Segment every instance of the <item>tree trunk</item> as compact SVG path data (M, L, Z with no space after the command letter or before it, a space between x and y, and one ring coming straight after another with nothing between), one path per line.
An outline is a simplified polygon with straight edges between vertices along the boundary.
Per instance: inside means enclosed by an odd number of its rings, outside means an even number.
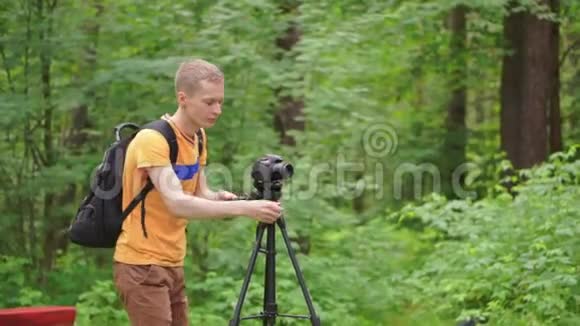
M566 34L567 43L566 47L563 51L560 61L560 66L563 66L568 60L571 67L580 67L580 43L580 32L572 31ZM580 110L576 110L572 109L567 112L564 122L565 122L565 127L568 131L568 137L571 139L580 139ZM575 69L566 88L571 90L580 89L580 69ZM574 96L574 100L577 104L579 98L579 95Z
M553 84L551 92L549 111L550 123L550 153L562 151L563 147L562 138L561 123L560 100L560 34L559 30L560 26L559 22L553 22L552 25L551 45L552 61ZM553 12L558 13L560 12L560 0L552 0Z
M467 141L466 123L465 119L466 113L466 88L465 84L466 78L466 39L467 35L466 30L466 8L460 4L451 10L448 19L448 24L452 34L450 47L453 60L450 82L451 97L447 107L446 130L446 134L443 149L444 162L443 181L444 186L443 190L447 196L452 197L454 193L452 186L453 171L465 161L465 149ZM462 179L459 184L463 184Z
M97 68L97 52L100 27L99 20L105 10L101 0L92 0L91 4L95 11L95 17L86 21L83 26L83 32L88 36L89 42L84 46L82 59L79 63L80 68L78 76L76 77L79 88L84 88L85 85L91 81ZM82 101L71 111L71 124L65 144L70 149L74 151L80 150L87 141L87 135L85 130L90 127L88 116L89 103L95 96L95 90L89 87L85 92Z
M522 100L521 95L523 87L522 81L526 67L524 67L524 37L525 29L523 25L524 21L524 13L513 14L504 19L504 37L512 49L512 53L504 56L503 61L500 95L501 97L500 130L501 144L502 148L506 153L509 160L514 164L519 161L518 153L520 144L520 114Z
M292 130L299 130L304 131L305 125L303 114L304 104L303 98L295 98L291 96L284 95L285 89L277 89L276 93L278 100L278 110L274 116L274 126L280 135L280 142L285 145L296 146L296 139L288 133ZM276 45L282 51L279 60L293 60L289 53L300 40L302 33L300 27L294 17L290 17L288 26L283 35L276 39ZM300 1L290 0L286 1L282 1L280 5L281 12L288 16L295 16L299 13ZM310 235L298 234L296 238L292 240L299 244L299 251L304 254L308 254L310 250Z
M55 162L56 157L53 142L53 106L51 96L51 65L52 63L50 38L52 34L52 14L56 5L56 1L48 3L45 10L45 1L41 0L37 0L36 6L37 22L42 25L39 30L40 52L39 50L40 73L40 81L41 87L43 115L42 114L43 124L44 167L51 167ZM41 262L40 280L42 284L46 284L46 274L52 267L54 252L53 245L53 241L55 234L52 217L54 202L54 195L50 191L44 195L43 206L45 233L43 244L43 254Z
M512 53L504 56L502 73L501 90L501 140L502 148L516 168L528 168L547 159L548 149L548 117L556 75L554 65L554 43L553 22L542 20L527 12L510 13L504 20L504 36ZM554 0L542 0L539 2L553 8Z
M274 117L274 127L280 134L282 144L293 146L296 144L295 139L287 132L291 130L304 130L305 126L303 119L303 113L304 103L302 99L290 97L292 96L283 95L285 89L278 89L276 92L278 99L279 107ZM299 42L302 33L297 22L291 19L285 33L276 39L276 45L281 49L282 53L279 59L282 60L287 59L291 60L285 53L289 52ZM297 13L299 9L299 1L287 1L280 5L282 12L287 15L293 15Z
M35 225L34 200L19 195L21 202L25 203L26 207L25 212L28 211L28 225L27 229L28 235L25 243L30 259L33 268L38 268L38 255L36 249L36 241L37 237ZM31 1L26 1L26 38L24 50L24 66L23 70L24 86L22 91L25 96L29 96L30 54L30 45L32 41L32 23L33 9ZM30 175L33 169L31 160L27 159L27 156L31 150L27 138L29 139L31 119L29 112L26 116L24 128L22 137L24 142L24 151L23 168L27 169L26 173ZM21 185L20 180L18 185Z

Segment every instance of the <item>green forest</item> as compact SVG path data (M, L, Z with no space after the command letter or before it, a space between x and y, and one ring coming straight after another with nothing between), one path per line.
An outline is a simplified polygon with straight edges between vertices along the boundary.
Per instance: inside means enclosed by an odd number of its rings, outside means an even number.
M198 57L220 66L225 76L224 112L215 126L207 130L208 156L207 176L211 187L245 195L252 191L250 173L253 162L266 154L278 154L294 166L294 175L283 186L282 204L290 238L322 325L453 325L466 320L489 325L580 325L580 19L580 2L576 0L240 0L115 0L5 0L0 2L0 138L0 308L43 306L75 306L77 325L129 325L128 317L113 287L112 250L86 248L71 243L67 232L106 148L114 141L113 127L124 122L145 124L177 109L173 80L180 61ZM226 325L232 317L255 239L256 222L248 218L189 222L186 270L191 325ZM282 240L277 236L277 299L279 313L306 315L308 311ZM264 270L263 257L259 257L242 315L256 314L262 310ZM279 325L308 325L309 321L279 318Z

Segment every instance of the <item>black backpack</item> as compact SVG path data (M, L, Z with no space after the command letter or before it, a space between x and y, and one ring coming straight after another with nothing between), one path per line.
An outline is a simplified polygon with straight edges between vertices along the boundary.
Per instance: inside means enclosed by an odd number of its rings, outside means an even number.
M141 202L141 224L144 237L147 238L147 233L145 225L145 199L147 195L154 187L152 181L148 178L147 183L137 196L133 199L124 210L122 206L122 194L123 171L126 152L129 144L140 130L147 129L152 129L161 133L169 143L171 164L174 165L177 159L178 147L175 133L169 123L164 120L157 120L140 127L132 123L123 123L114 128L116 141L106 150L102 162L98 167L92 180L89 194L83 199L77 212L68 230L69 237L72 242L81 246L97 248L110 248L115 247L117 239L121 231L123 221L136 206ZM198 151L200 158L203 148L203 133L198 129ZM126 127L133 130L129 136L123 138L121 134Z

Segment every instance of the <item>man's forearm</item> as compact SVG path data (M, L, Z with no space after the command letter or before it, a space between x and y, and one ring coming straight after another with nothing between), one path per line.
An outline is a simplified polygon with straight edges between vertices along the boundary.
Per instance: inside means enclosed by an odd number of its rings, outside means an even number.
M201 197L206 199L209 200L215 201L220 200L219 196L219 192L212 191L211 189L207 188L202 192L202 196Z
M240 201L218 201L185 194L176 195L176 196L168 201L169 208L172 213L182 218L191 219L201 219L224 218L235 216L243 215L245 214L244 203ZM217 193L211 192L214 193L217 197Z

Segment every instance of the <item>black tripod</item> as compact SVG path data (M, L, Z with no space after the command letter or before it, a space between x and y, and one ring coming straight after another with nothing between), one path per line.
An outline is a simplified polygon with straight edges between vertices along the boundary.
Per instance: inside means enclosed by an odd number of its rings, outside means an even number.
M289 240L285 222L282 215L276 223L280 228L285 244L305 300L309 311L309 316L303 315L297 315L279 314L276 302L276 278L275 267L276 253L275 240L276 224L271 224L259 223L256 230L256 239L238 301L232 318L229 324L231 326L238 326L241 320L258 319L262 319L264 326L274 326L277 317L284 317L304 319L309 319L312 325L319 326L320 320L315 311L310 294L306 286L304 278ZM264 253L266 257L265 284L264 292L263 311L259 314L241 318L240 316L242 308L257 258L259 252ZM253 199L262 199L276 200L276 192L266 191L266 196L254 194ZM266 249L262 247L262 240L265 229L267 233Z

